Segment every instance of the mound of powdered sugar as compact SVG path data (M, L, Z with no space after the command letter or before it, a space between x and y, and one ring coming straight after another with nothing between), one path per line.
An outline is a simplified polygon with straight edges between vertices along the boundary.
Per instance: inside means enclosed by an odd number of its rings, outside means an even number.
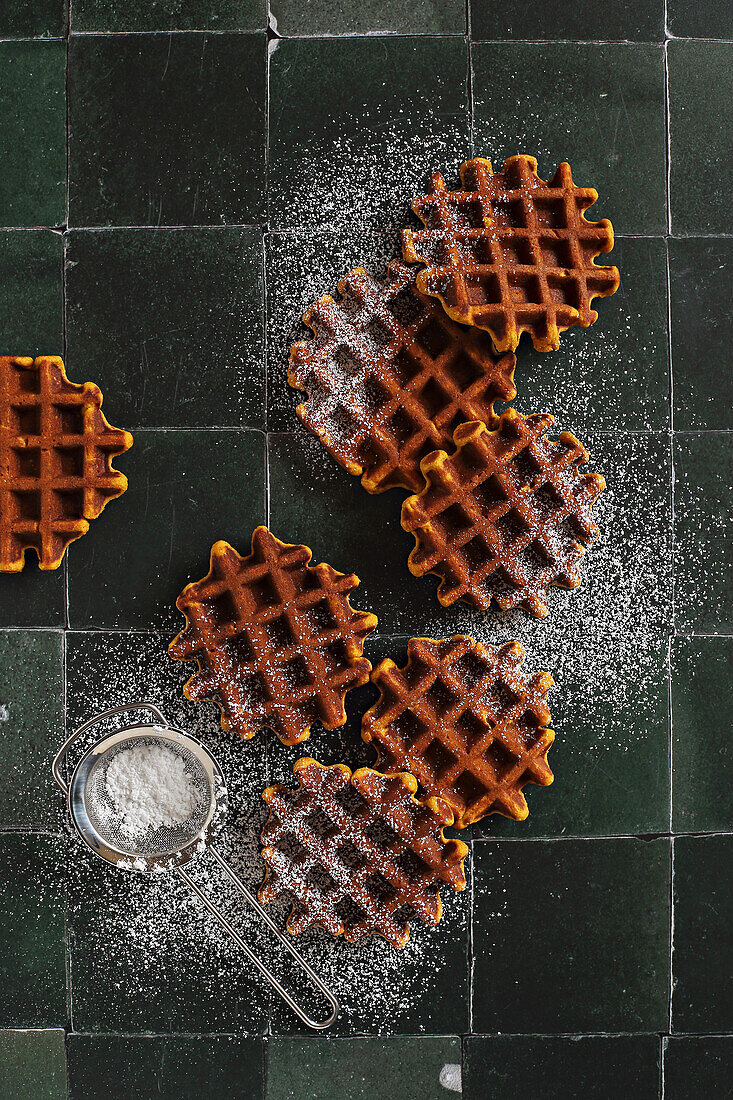
M196 808L198 797L182 758L163 745L139 744L119 752L109 765L106 775L106 789L124 831L129 834L143 833L152 828L180 825L191 817Z

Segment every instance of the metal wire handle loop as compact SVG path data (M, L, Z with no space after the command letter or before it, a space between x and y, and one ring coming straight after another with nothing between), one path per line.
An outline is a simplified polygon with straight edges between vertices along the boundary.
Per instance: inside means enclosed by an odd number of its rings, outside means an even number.
M170 729L170 724L156 705L150 702L144 701L110 708L93 717L72 733L60 749L52 762L52 773L55 780L66 796L69 792L69 787L60 772L60 767L70 747L87 731L97 723L106 718L118 715L122 713L138 710L149 710L158 718L163 728Z
M331 1026L340 1012L339 1002L292 944L288 942L270 917L214 846L209 846L210 851L231 880L238 892L250 906L268 925L281 943L318 988L333 1009L330 1015L322 1021L315 1021L304 1011L233 927L216 905L207 897L182 868L176 868L179 874L194 893L265 978L303 1023L312 1029L322 1030Z
M322 1029L330 1027L340 1013L340 1005L337 999L286 936L282 932L271 917L222 856L214 845L210 845L210 851L229 877L235 886L251 907L267 924L281 944L322 993L334 1010L324 1022L316 1023L300 1012L287 993L277 982L273 981L274 986L301 1019L311 1028Z

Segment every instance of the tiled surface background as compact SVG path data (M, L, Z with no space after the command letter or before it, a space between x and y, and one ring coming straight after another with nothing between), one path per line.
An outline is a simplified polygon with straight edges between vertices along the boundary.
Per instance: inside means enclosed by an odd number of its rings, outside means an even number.
M55 573L0 578L0 849L0 1097L210 1097L424 1100L452 1095L443 1066L463 1063L463 1096L680 1098L730 1095L733 1065L730 928L733 917L731 474L730 190L732 18L723 0L578 0L422 0L272 0L269 18L263 0L71 0L5 0L0 7L0 354L63 353L72 379L100 382L111 422L135 431L135 448L119 462L131 483ZM468 629L487 640L516 636L527 646L527 665L554 673L555 786L531 792L526 824L492 820L473 830L470 890L449 899L438 931L417 930L403 957L374 944L358 952L309 935L302 948L336 985L347 1009L332 1040L303 1034L175 886L107 873L70 837L47 766L65 731L101 707L147 693L221 754L233 797L228 846L244 874L257 882L258 791L271 779L285 779L298 754L265 737L236 745L218 730L213 709L181 700L185 669L170 666L164 647L179 623L173 602L185 581L201 575L215 537L245 548L252 528L269 517L276 534L363 578L357 605L377 612L381 631L367 650L373 660L403 652L408 635ZM537 153L543 175L568 158L578 181L599 188L598 214L613 218L623 285L590 331L569 333L554 356L518 351L518 408L548 410L585 440L610 486L597 510L605 535L589 555L580 593L556 593L547 622L440 610L432 583L410 579L404 564L411 541L398 529L399 493L371 499L299 431L283 375L301 311L357 263L377 270L392 254L412 196L436 167L452 173L471 151L500 160L517 151ZM357 731L370 688L349 696L350 724L305 746L323 761L367 759Z

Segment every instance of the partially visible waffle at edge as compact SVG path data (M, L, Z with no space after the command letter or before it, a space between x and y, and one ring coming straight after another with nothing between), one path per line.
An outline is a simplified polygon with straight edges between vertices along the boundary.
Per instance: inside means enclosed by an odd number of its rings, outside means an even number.
M326 295L305 313L304 320L312 329L315 337L291 347L288 380L293 387L308 392L308 400L297 407L297 416L345 470L362 478L363 487L372 493L399 486L418 491L423 485L419 461L434 448L450 446L454 429L462 422L478 419L495 426L494 401L512 399L517 393L512 383L514 355L497 355L486 333L451 322L438 302L416 292L415 270L393 260L385 282L376 281L364 269L356 269L338 283L339 301Z
M613 249L613 228L607 219L590 223L583 212L599 198L595 189L575 186L569 164L563 162L548 184L538 177L535 157L521 155L506 159L503 171L494 173L490 161L476 157L461 166L462 191L449 191L441 174L433 174L429 194L416 198L411 205L426 229L403 231L404 260L428 265L416 278L420 291L438 297L452 319L488 330L498 351L515 351L522 332L529 332L537 351L558 349L561 332L573 325L588 326L598 318L591 306L592 298L612 295L620 285L617 268L596 266L594 258Z
M380 700L363 716L362 737L376 746L381 771L405 770L412 773L427 794L446 801L455 814L455 826L462 829L494 811L519 821L527 818L528 808L522 789L529 782L548 786L554 779L546 758L554 739L546 698L553 681L546 671L529 676L520 670L525 650L515 641L499 646L484 646L468 636L458 635L443 641L415 637L408 642L408 662L402 670L390 659L382 661L372 672L372 680L380 690Z
M555 418L547 414L524 416L512 409L503 412L498 429L491 431L478 422L461 425L454 434L455 455L436 450L420 464L428 485L422 492L403 501L401 525L415 536L416 544L408 560L409 570L418 577L431 572L441 577L437 598L446 607L461 599L484 610L495 600L500 609L520 607L541 618L547 614L546 589L552 585L573 589L581 583L577 567L586 546L600 534L590 510L606 483L601 475L581 472L579 466L588 461L588 452L570 432L561 432L556 442L545 437Z
M310 758L302 758L293 767L300 786L296 790L274 785L262 793L271 813L262 833L263 857L268 870L258 897L266 902L289 898L294 905L286 926L294 935L316 924L353 942L377 932L397 948L405 945L409 937L409 920L416 916L429 925L437 925L443 912L439 889L441 883L461 891L466 885L463 861L469 849L461 841L445 839L442 829L454 820L448 806L433 799L418 800L414 796L418 784L411 774L382 775L366 767L353 772L341 763L326 768Z
M358 584L357 576L341 574L324 562L312 567L309 547L282 543L263 526L254 531L250 556L242 557L223 540L213 545L209 573L201 580L187 585L176 602L186 619L186 626L168 648L174 660L197 660L199 669L184 686L186 698L216 702L221 709L221 725L248 740L263 726L272 729L284 744L291 745L307 739L312 724L319 720L327 730L345 723L344 696L349 689L367 683L372 664L363 656L364 641L377 625L376 615L353 610L348 597Z
M112 459L132 447L132 437L128 432L111 427L101 411L102 393L94 383L74 384L67 379L62 359L55 357L0 357L0 572L20 572L24 567L27 550L37 554L41 570L57 569L69 544L89 531L89 521L98 517L108 502L126 492L127 478L112 467Z

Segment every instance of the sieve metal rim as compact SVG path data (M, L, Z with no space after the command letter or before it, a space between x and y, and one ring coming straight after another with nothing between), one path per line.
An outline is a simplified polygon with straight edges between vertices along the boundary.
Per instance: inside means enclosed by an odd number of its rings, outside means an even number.
M121 869L145 873L168 870L183 866L198 856L212 841L223 825L227 809L227 794L222 772L213 754L196 739L173 726L138 723L119 729L92 745L75 766L68 788L67 803L72 822L81 838L94 853L107 862ZM162 853L133 855L127 850L119 848L100 834L89 817L85 798L88 777L102 755L123 741L131 741L151 737L163 742L170 741L192 754L203 769L211 789L211 798L209 810L199 830L194 837L179 849Z

